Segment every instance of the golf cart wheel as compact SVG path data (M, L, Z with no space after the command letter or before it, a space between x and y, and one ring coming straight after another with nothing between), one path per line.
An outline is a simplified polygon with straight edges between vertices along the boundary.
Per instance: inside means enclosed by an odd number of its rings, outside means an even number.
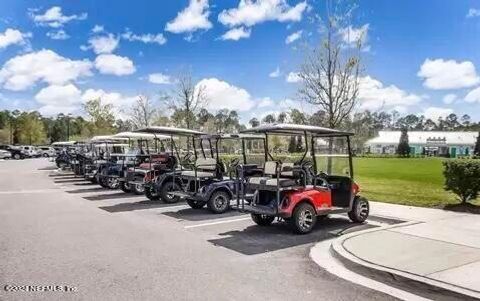
M174 181L167 181L162 185L161 189L160 194L161 199L166 203L175 203L179 202L180 198L178 196L174 196L170 194L170 192L177 191L181 190L181 188L178 184L173 182Z
M266 215L258 214L253 214L252 212L251 217L252 219L257 225L262 226L268 226L274 221L275 217L275 216Z
M113 189L117 189L119 187L119 183L117 179L113 178L108 178L106 181L108 188Z
M45 152L42 156L45 158L48 158L50 156L46 153Z
M351 220L356 223L362 223L368 218L369 212L369 204L367 199L363 197L358 197L357 195L354 200L352 208L352 211L348 212L348 215Z
M105 179L106 178L100 177L99 176L98 181L99 185L104 188L109 188L107 183Z
M21 159L21 155L17 153L18 154L14 154L13 158L14 156L14 159L18 160ZM57 165L59 168L61 167Z
M312 231L315 225L317 220L317 216L315 211L313 207L308 203L301 203L295 207L292 217L290 222L292 226L294 231L299 234L306 234Z
M133 190L134 194L139 195L141 195L145 193L145 189L144 185L140 184L134 184L133 186Z
M127 183L123 181L121 181L119 185L119 187L122 191L126 193L130 193L132 191L131 188L130 184Z
M145 190L145 194L148 199L152 201L158 201L160 198L160 196L156 190L156 188L154 187L146 187Z
M200 209L204 207L206 203L207 202L190 199L187 199L186 201L189 206L194 209Z
M92 177L94 178L89 178L89 181L94 184L97 184L98 182L96 177Z
M231 197L230 196L227 192L223 191L217 191L216 193L215 191L207 202L207 206L210 211L215 214L220 214L225 212L229 210Z

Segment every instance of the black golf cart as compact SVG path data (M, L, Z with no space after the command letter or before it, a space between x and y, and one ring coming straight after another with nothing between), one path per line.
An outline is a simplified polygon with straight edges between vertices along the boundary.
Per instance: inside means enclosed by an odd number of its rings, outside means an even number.
M196 159L197 155L193 146L194 142L194 138L206 134L199 131L181 128L158 126L152 126L146 128L140 129L135 132L148 133L155 135L164 135L169 136L169 143L165 143L169 148L170 152L163 154L168 160L176 162L175 164L161 165L157 173L145 181L145 194L149 199L154 201L161 200L167 203L176 203L181 199L169 192L180 190L181 182L178 176L186 169L190 168L190 159L193 155Z
M218 214L226 212L230 207L230 201L238 194L237 169L238 165L242 164L245 177L262 175L262 171L254 160L247 160L247 152L251 151L252 145L257 144L263 147L264 143L264 137L259 135L239 134L218 134L216 135L206 135L195 138L195 145L201 151L195 152L200 154L192 164L192 170L184 171L180 173L179 177L181 184L181 190L172 192L173 195L186 199L187 203L194 209L199 209L207 205L208 209L213 213Z

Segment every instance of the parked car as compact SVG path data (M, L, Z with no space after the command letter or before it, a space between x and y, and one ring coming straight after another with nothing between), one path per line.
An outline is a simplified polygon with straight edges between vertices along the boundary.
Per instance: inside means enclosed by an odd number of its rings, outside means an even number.
M41 155L41 154L38 149L34 146L28 145L23 145L25 146L20 146L26 153L28 157L33 158L40 157Z
M0 150L5 150L11 153L11 157L15 159L23 159L27 157L28 156L26 152L18 147L12 146L13 145L0 144Z
M0 159L9 159L13 156L12 155L9 151L5 150L0 150Z
M40 155L40 156L45 157L54 157L56 156L56 152L54 148L50 146L42 146L38 147Z

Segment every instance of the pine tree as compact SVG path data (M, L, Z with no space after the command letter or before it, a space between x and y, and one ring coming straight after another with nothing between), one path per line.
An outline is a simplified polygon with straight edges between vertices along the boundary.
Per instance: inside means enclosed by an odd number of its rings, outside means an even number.
M293 153L296 152L297 147L296 142L295 136L291 136L290 139L288 147L288 151L289 153Z
M397 154L404 157L408 157L410 154L410 149L408 136L408 132L406 128L404 128L403 130L402 128L399 144L397 148Z
M476 156L480 156L480 131L479 131L476 142L474 150L474 155Z

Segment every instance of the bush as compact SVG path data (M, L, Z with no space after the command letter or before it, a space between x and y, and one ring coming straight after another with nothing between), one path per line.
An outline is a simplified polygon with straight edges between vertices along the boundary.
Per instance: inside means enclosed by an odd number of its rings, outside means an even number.
M480 162L474 160L463 159L459 160L448 160L443 162L444 168L443 172L445 179L445 190L455 193L460 199L464 203L477 198L480 191Z

